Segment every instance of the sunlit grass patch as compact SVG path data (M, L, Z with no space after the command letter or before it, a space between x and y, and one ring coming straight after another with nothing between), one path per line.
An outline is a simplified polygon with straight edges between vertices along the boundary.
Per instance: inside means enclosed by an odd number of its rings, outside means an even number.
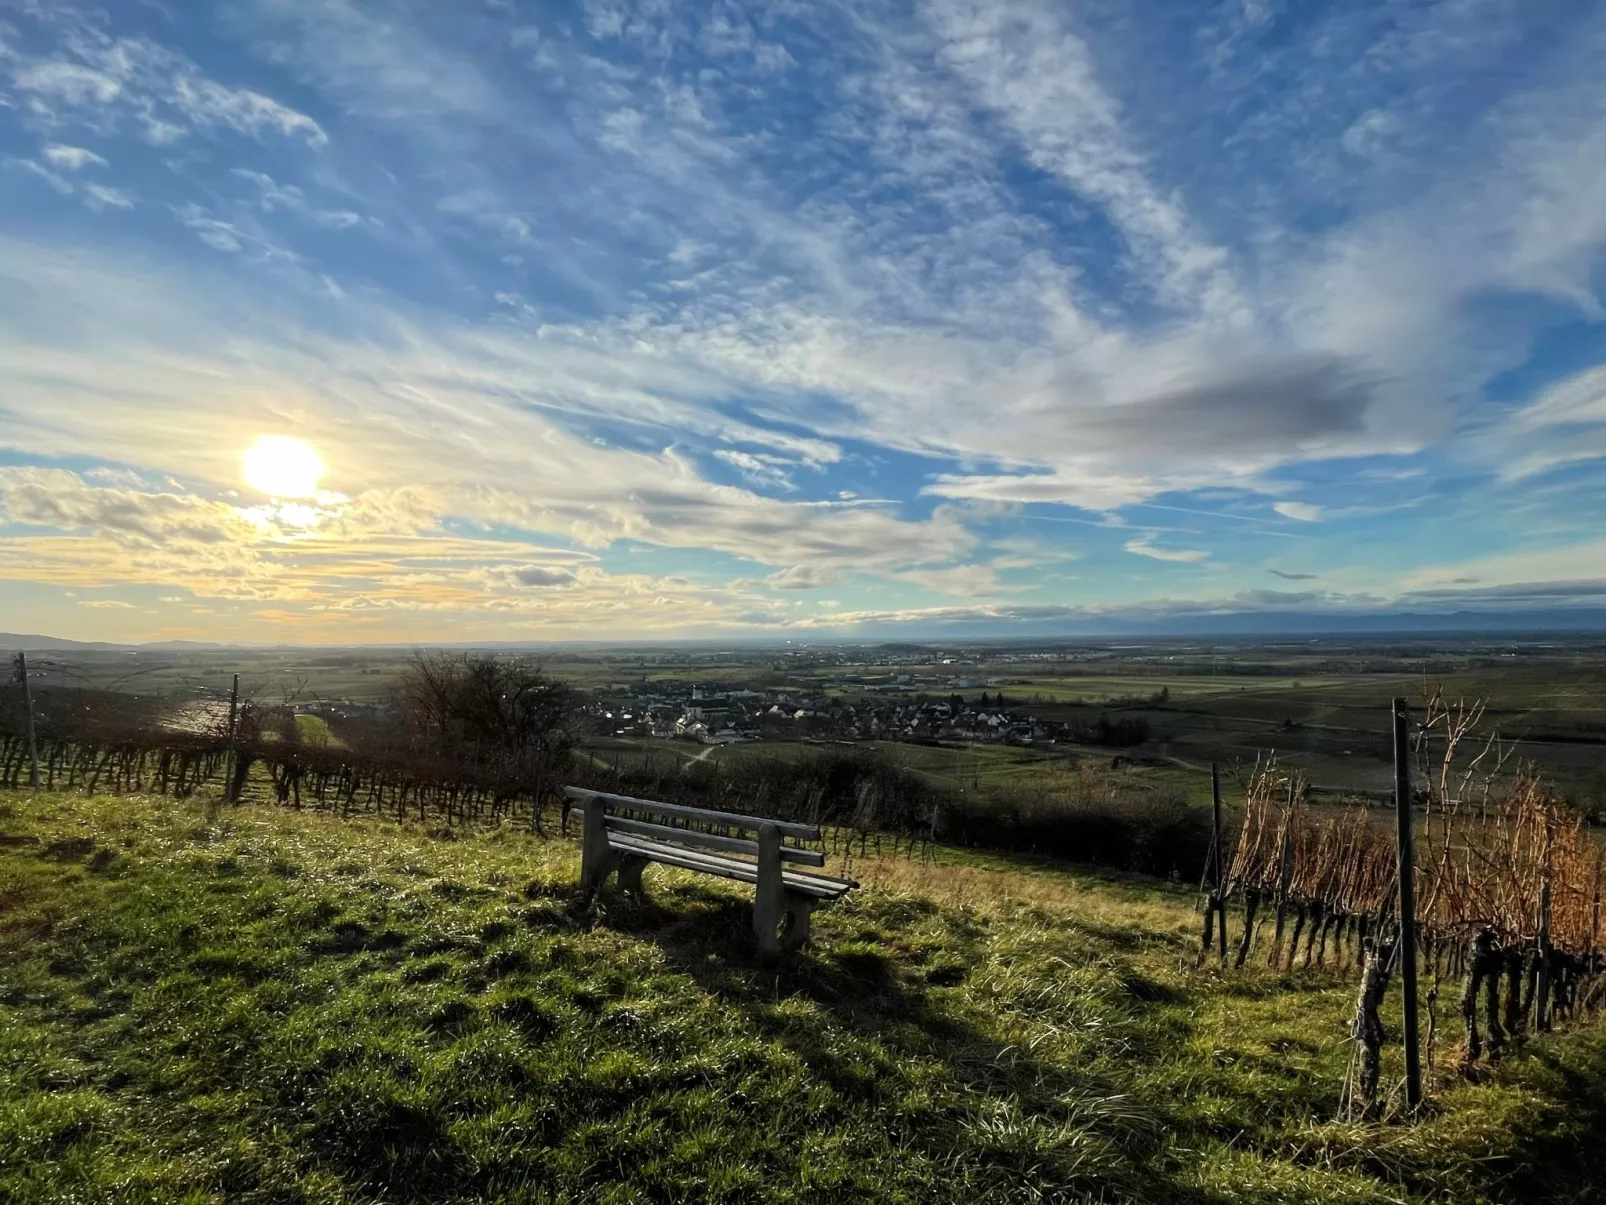
M419 828L270 809L205 810L167 800L9 796L0 810L0 1200L376 1201L380 1200L1227 1201L1521 1200L1581 1187L1599 1172L1582 1139L1603 1116L1604 1046L1597 1031L1566 1036L1482 1083L1446 1085L1420 1124L1353 1127L1334 1122L1353 983L1333 971L1291 979L1261 969L1230 977L1191 969L1196 916L1185 891L1050 866L941 851L934 860L854 858L862 889L816 916L815 945L795 963L766 965L751 947L748 889L677 871L650 869L646 904L607 895L594 913L579 906L576 846L507 829L440 839Z

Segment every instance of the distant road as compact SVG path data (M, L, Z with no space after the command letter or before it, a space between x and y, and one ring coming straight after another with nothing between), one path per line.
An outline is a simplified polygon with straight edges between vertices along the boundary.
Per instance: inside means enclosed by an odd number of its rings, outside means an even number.
M1387 791L1356 786L1339 786L1307 783L1309 791L1318 794L1333 794L1358 796L1374 799L1392 799L1392 791ZM1205 774L1209 774L1209 766L1191 762L1172 756L1165 756L1160 759L1181 768Z

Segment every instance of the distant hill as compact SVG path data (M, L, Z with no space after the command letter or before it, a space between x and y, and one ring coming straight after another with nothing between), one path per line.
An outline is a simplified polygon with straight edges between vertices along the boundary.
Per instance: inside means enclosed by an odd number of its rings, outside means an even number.
M1606 633L1606 608L1534 611L1382 612L1346 612L1342 611L1189 613L1162 616L1121 614L1008 621L993 620L946 624L921 633L920 639L1018 637L1022 639L1226 636L1415 635ZM875 626L853 632L858 638L910 639L907 627Z
M121 646L99 642L84 642L38 635L7 633L0 633L0 650L6 651L63 650L113 650Z
M429 648L531 650L779 645L786 642L823 643L838 640L888 642L887 647L916 648L937 639L1052 639L1147 637L1243 637L1377 635L1524 635L1606 633L1606 607L1544 610L1466 610L1448 613L1396 611L1248 611L1162 615L1117 614L1011 620L997 618L939 625L911 632L908 625L868 625L864 628L747 634L719 639L584 641L431 641ZM178 640L136 644L76 641L40 635L0 633L0 651L112 651L127 650L189 652L259 650L334 647L276 642L226 644ZM416 647L412 642L339 647L400 650Z
M1450 613L1393 612L1363 613L1329 612L1246 612L1168 617L1144 623L1118 617L1099 624L1111 635L1140 634L1212 635L1343 634L1524 633L1606 631L1606 609L1569 610L1555 609L1540 611L1461 611Z
M34 634L0 633L0 651L115 651L133 649L168 651L221 649L229 646L212 643L179 640L136 644L126 644L92 641L80 641Z

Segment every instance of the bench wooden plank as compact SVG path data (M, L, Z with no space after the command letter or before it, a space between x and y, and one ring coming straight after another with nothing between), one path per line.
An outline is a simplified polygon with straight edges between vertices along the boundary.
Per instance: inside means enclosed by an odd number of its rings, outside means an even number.
M610 834L609 846L618 851L638 854L647 858L743 882L754 883L757 878L757 864L674 846L665 845L645 839L622 834Z
M609 845L620 852L638 855L658 862L755 885L759 877L757 864L662 844L657 842L624 834L609 834ZM783 871L782 879L785 889L823 899L836 899L858 885L851 881L793 871Z
M605 819L605 826L610 830L620 831L664 841L755 856L759 853L757 840L737 838L656 824L620 816L609 815ZM815 866L824 866L825 855L819 851L783 846L779 854L783 861Z
M616 873L622 891L640 897L642 869L654 862L754 885L753 925L760 949L769 955L801 949L809 939L812 913L818 906L833 902L858 885L853 881L787 869L787 862L823 866L824 853L785 844L786 836L817 842L821 830L816 826L657 802L567 785L565 795L578 803L583 820L581 884L589 900ZM718 826L756 833L756 841L705 830ZM724 855L713 850L752 855L752 862ZM686 819L688 827L674 825L676 819Z
M821 832L818 826L729 813L634 798L569 785L564 792L569 798L582 801L588 798L598 798L613 807L711 824L722 824L754 831L764 824L774 824L782 836L808 841L821 840Z

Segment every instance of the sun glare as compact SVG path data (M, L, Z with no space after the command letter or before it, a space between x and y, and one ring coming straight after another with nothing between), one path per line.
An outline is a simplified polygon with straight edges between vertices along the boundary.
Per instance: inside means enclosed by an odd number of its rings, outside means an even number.
M255 490L274 498L302 498L315 496L320 479L326 470L317 452L302 439L285 436L263 436L243 454L243 473L245 481Z

